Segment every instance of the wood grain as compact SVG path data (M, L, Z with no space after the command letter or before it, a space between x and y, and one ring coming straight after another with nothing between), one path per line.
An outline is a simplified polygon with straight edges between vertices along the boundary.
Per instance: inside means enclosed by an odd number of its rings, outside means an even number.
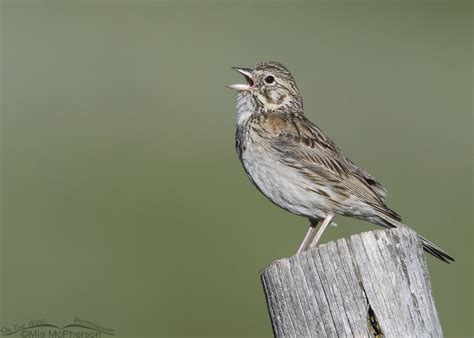
M418 236L410 229L379 230L355 235L350 238L328 243L294 256L272 262L263 272L261 276L275 337L371 337L375 336L394 337L439 337L443 336L433 297L426 263Z

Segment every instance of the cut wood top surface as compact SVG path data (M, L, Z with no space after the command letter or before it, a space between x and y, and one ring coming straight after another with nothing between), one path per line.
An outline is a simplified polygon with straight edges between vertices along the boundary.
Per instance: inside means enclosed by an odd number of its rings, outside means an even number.
M275 337L328 337L377 336L382 335L386 337L442 337L442 332L434 302L426 263L421 244L416 233L407 229L394 229L392 230L380 230L354 235L347 239L343 239L325 244L297 255L272 262L262 273L262 279Z

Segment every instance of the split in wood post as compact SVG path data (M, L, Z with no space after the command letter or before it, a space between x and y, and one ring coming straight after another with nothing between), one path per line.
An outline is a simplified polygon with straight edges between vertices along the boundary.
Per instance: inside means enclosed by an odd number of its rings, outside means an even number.
M388 337L443 337L442 331L434 302L428 271L421 244L416 233L403 227L389 230L378 230L355 235L350 238L328 243L291 257L272 262L262 273L261 277L273 330L275 337L331 337L335 336L350 337L356 336L363 337L383 336Z

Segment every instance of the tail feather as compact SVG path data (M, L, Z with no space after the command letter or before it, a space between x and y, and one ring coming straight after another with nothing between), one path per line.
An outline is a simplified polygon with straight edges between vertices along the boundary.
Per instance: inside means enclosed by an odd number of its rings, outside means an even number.
M422 242L424 250L432 255L437 258L449 264L450 260L454 262L454 258L449 255L449 254L433 243L422 236L418 235Z
M444 262L449 264L452 260L454 263L454 258L452 257L445 251L433 243L422 236L418 235L422 243L424 250L430 254ZM378 224L388 228L409 227L399 221L389 217L385 213L381 213L378 215L382 221Z

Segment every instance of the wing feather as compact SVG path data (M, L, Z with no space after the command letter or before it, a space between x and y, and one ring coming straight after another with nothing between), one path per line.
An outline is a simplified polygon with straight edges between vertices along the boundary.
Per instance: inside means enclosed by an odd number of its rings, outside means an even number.
M400 216L386 206L384 202L388 191L371 175L347 158L332 140L327 136L321 130L302 115L272 115L267 118L265 122L279 127L273 129L268 138L270 145L278 156L278 160L295 169L318 186L330 186L338 198L334 201L341 204L347 197L352 196L369 205L375 209L395 219L400 220Z

